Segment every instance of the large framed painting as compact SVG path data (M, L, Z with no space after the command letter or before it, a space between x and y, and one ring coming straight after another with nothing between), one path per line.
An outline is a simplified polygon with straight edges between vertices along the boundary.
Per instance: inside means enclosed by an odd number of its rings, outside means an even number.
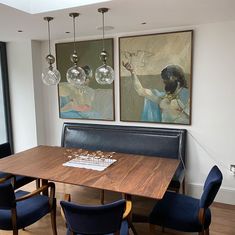
M175 124L183 124L187 125L191 124L191 97L192 75L192 42L193 30L188 31L183 31L157 34L123 37L119 38L119 57L120 89L120 117L121 121L145 122Z
M59 109L59 117L65 119L82 119L105 120L114 120L115 115L114 112L114 83L109 85L101 85L96 82L95 77L95 71L102 63L99 58L100 53L102 50L102 40L91 40L85 41L76 42L76 47L79 58L78 65L83 68L87 76L86 81L84 86L76 87L68 83L66 79L66 72L73 65L70 60L70 56L73 52L73 42L63 43L56 43L56 54L57 68L61 74L61 80L58 87ZM113 67L113 39L105 39L105 48L109 55L107 62L107 64Z

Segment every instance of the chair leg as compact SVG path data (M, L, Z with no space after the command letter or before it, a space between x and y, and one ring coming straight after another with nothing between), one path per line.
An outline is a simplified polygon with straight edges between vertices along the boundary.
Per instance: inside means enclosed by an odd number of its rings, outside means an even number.
M209 235L209 228L204 231L205 235Z
M40 179L36 179L36 187L37 189L40 188Z
M137 235L138 234L131 220L128 220L128 225L131 229L134 235Z
M104 202L104 190L101 190L100 193L100 202L103 206Z
M51 214L51 223L52 227L53 235L57 235L56 219L56 205L55 205L50 214Z
M186 195L185 194L185 178L182 183L182 194Z
M13 235L18 235L18 229L14 229L13 231Z
M149 226L150 234L152 234L150 235L155 234L155 225L150 223Z

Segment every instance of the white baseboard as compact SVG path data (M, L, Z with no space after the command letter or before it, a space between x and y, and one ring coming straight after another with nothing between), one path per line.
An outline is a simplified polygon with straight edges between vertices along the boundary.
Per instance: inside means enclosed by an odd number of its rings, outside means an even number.
M235 205L235 189L233 188L229 188L221 187L214 201L223 203L228 204ZM196 198L200 198L203 189L203 185L197 184L187 184L186 187L186 194L192 196Z

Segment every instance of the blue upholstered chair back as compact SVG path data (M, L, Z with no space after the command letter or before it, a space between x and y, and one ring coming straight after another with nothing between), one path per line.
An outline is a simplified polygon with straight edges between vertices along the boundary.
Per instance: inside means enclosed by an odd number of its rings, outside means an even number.
M61 201L61 205L64 212L67 224L69 230L77 234L103 234L114 233L120 229L122 221L122 218L125 208L126 203L124 199L108 204L104 205L94 206L78 205L71 202Z
M207 177L205 182L203 192L200 201L200 208L207 208L210 206L214 199L221 185L223 177L221 172L217 166L214 166L209 173Z
M0 158L3 158L12 154L10 144L8 143L3 143L5 144L1 144L0 147Z
M9 209L7 210L14 208L16 204L15 203L15 197L14 190L12 184L5 183L1 183L0 186L0 209Z

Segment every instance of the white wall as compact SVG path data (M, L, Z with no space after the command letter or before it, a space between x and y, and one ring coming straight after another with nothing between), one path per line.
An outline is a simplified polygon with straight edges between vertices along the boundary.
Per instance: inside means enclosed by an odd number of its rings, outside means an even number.
M4 100L2 79L3 81L1 72L0 71L0 144L5 143L7 141L7 137L6 133L7 135L6 126L5 113L4 104ZM0 64L0 68L1 70L1 66Z
M34 89L35 109L36 115L36 125L37 143L40 144L46 144L45 137L45 133L44 129L45 127L45 123L44 116L45 118L44 111L44 106L45 106L42 101L43 101L43 95L41 74L42 68L42 60L43 62L41 55L42 54L41 49L41 42L37 41L33 41L31 42L32 54L33 75Z
M35 112L34 88L33 73L32 60L32 56L31 41L29 40L27 41L15 42L11 42L7 44L8 67L9 71L9 75L10 97L12 103L11 107L13 128L13 137L15 153L20 151L37 145L36 119Z
M37 130L42 138L37 142L50 145L60 145L61 132L63 121L86 123L113 124L177 128L184 128L188 129L187 147L187 185L188 193L198 197L201 192L203 183L208 172L213 165L217 164L223 172L224 178L223 184L219 194L216 200L227 203L235 204L235 177L229 173L229 164L235 164L234 154L235 150L234 144L235 122L232 120L235 115L235 93L233 90L235 83L233 68L235 68L235 48L234 44L235 40L235 22L220 23L195 26L186 29L194 29L194 45L193 68L192 101L192 126L154 124L119 122L119 113L118 48L118 36L125 36L123 35L114 35L115 41L115 66L116 78L115 82L116 122L69 120L65 120L59 119L58 108L58 95L56 87L49 87L38 84L42 90L42 96L37 98L37 104L36 113L41 112L43 122L43 127ZM16 78L10 81L15 93L12 98L14 106L15 112L13 112L14 122L15 140L18 141L17 145L26 147L25 142L20 134L25 120L23 116L28 120L29 116L23 113L19 116L19 108L15 107L21 103L17 100L20 86L23 92L29 86L31 78L27 77L28 85L22 88L22 82L18 81L17 84L12 84ZM42 58L47 54L47 43L42 43ZM181 29L168 29L151 31L150 33L183 30ZM34 109L33 102L24 110L27 114ZM134 35L146 33L150 32L133 32ZM35 124L35 116L32 116L32 125ZM23 136L26 140L29 139L30 134ZM19 77L25 82L26 78ZM43 66L45 66L44 60L43 58ZM32 89L31 84L28 89ZM30 90L28 95L32 95Z
M235 62L234 58L235 48L234 44L235 38L235 31L231 29L235 28L235 22L202 25L195 28L194 41L193 76L192 118L192 124L189 128L188 143L188 169L187 180L192 191L194 193L201 184L210 168L215 163L222 169L224 178L222 189L217 200L228 202L235 204L235 176L231 175L229 171L229 165L235 163L234 153L235 147L234 143L235 137L235 122L232 121L235 114L235 95L234 91L235 83L234 74Z
M41 102L43 102L43 108L42 112L44 116L44 127L45 131L44 136L45 136L44 141L39 144L55 145L60 146L61 131L62 129L63 120L59 119L58 93L57 88L56 86L48 86L44 85L41 81L42 91L42 98ZM46 65L45 58L48 53L48 44L44 42L42 44L42 53L41 57L43 62L43 68L49 67L47 63ZM52 54L55 56L54 46L52 49L51 47Z

